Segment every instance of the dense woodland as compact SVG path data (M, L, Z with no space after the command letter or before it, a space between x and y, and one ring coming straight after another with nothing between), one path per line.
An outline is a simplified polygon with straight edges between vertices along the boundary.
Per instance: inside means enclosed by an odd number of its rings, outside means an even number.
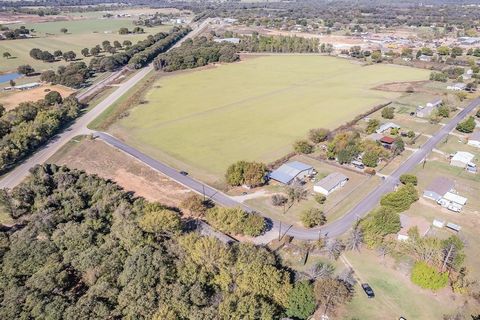
M107 319L111 318L156 319L278 319L287 306L289 294L292 289L291 274L282 268L275 256L264 249L245 244L226 245L214 238L200 237L195 233L187 233L179 213L158 203L149 203L124 191L114 183L83 172L53 165L36 166L27 180L11 191L2 193L1 200L3 206L22 226L16 231L4 231L0 233L0 319L42 318L47 319Z
M235 45L230 43L218 43L208 40L204 37L192 39L187 40L179 47L158 56L154 60L154 65L157 70L161 70L169 72L177 70L194 68L204 66L216 62L231 62L238 61L239 57L236 52L237 50Z
M22 103L16 108L6 112L3 111L3 107L0 108L0 172L4 171L28 155L43 144L67 124L78 116L82 106L75 98L69 98L62 100L58 93L56 95L51 92L43 99L36 102L30 102Z
M85 81L91 77L92 73L84 62L73 62L68 65L64 66L59 66L56 73L52 70L48 70L43 72L40 77L42 81L49 82L55 84L61 84L70 87L74 88L78 88L84 85Z

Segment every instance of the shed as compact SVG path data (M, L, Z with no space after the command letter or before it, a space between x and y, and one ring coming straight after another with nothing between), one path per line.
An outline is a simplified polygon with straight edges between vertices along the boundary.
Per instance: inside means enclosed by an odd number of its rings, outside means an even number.
M314 192L320 193L325 195L329 195L332 192L344 186L347 182L349 178L343 174L338 172L334 172L325 177L315 184L313 188Z
M466 86L466 84L464 83L454 83L454 84L447 86L447 90L460 91L465 90Z
M459 151L455 153L455 155L451 158L450 163L450 165L458 167L465 168L468 166L476 167L474 166L476 165L472 162L475 156L472 154L468 152L463 151Z
M450 222L446 224L446 227L454 231L459 232L461 230L461 226L458 225Z
M284 184L290 184L296 180L301 180L307 176L312 175L314 171L313 167L307 164L297 161L295 161L284 164L277 169L270 173L269 178Z
M437 98L437 99L431 101L426 104L427 107L431 107L429 106L436 108L442 105L443 104L443 100L441 98Z
M449 192L448 192L442 197L447 200L463 206L466 204L468 199L459 195Z
M425 198L433 199L431 200L437 201L441 199L446 193L452 190L454 186L454 182L451 180L444 177L437 177L432 181L428 187L424 190L423 195Z
M475 147L480 148L480 131L475 131L475 132L471 134L468 138L468 142L467 144Z
M408 232L412 228L416 227L418 231L420 236L423 237L429 232L431 225L425 218L417 216L408 216L400 213L401 230L398 232L397 237L398 240L404 241L409 239Z
M445 221L443 220L434 219L432 225L438 228L443 228L445 225Z

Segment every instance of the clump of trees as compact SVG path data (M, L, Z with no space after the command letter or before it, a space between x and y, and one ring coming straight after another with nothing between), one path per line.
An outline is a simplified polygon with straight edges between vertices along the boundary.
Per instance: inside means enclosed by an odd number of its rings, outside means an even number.
M30 30L28 29L24 26L20 26L19 28L11 29L10 28L6 26L2 26L2 33L3 37L7 40L23 39L25 38L30 34Z
M448 272L440 272L433 267L429 265L423 261L419 261L415 263L415 264L411 272L411 278L412 282L423 288L433 290L431 291L436 291L444 287L448 284Z
M412 183L408 183L398 188L398 190L387 194L383 196L380 202L381 206L387 207L397 213L405 211L409 209L412 203L413 203L419 199L418 192Z
M399 179L401 183L405 185L410 184L414 185L415 187L418 183L418 180L416 176L412 174L402 174Z
M320 128L314 128L316 129L311 129L308 134L308 138L312 143L317 144L325 141L328 139L330 132L328 129Z
M472 133L474 130L476 126L475 120L473 116L470 116L469 118L464 121L459 123L456 128L459 131L465 133Z
M309 154L313 152L314 150L314 146L311 144L310 144L308 140L298 140L294 142L293 147L294 151L298 153L305 154Z
M300 216L300 219L303 225L308 228L312 228L313 227L322 225L326 223L326 219L325 215L321 209L317 208L311 208L303 211Z
M265 183L265 178L267 171L265 164L256 162L238 161L228 167L225 177L227 182L230 186L235 186L246 185L250 187L254 187L259 186Z
M17 67L17 72L24 75L28 76L36 71L35 70L35 69L29 65L27 64L25 65L21 65Z
M448 78L447 74L446 74L442 72L431 72L430 75L430 80L434 81L443 82L447 82Z
M30 175L23 183L11 190L1 192L0 202L10 215L17 219L18 227L0 230L0 302L0 319L37 318L59 319L66 318L100 319L121 318L156 319L191 319L192 315L205 319L246 319L255 313L267 319L280 319L291 304L292 274L280 264L274 254L261 247L238 243L227 245L212 237L202 237L193 232L187 232L186 226L179 213L158 203L150 203L123 190L113 182L81 171L53 165L44 165L33 168Z
M63 100L53 93L49 93L46 98L35 102L30 102L22 103L16 108L4 113L0 118L0 172L9 168L28 155L42 145L67 124L78 116L82 106L75 98L67 98Z
M392 208L383 206L371 212L367 217L360 221L359 226L363 234L363 240L366 245L371 248L374 248L381 245L387 235L396 233L401 230L401 225L399 215Z
M330 142L327 147L327 155L329 159L337 159L339 163L343 164L345 163L349 163L357 157L361 152L361 148L360 143L361 141L359 132L348 131L337 133L337 135Z
M255 32L250 36L242 36L240 42L237 46L240 51L255 52L264 52L287 53L314 53L319 52L319 43L318 39L312 38L311 39L307 38L292 36L272 36L260 35Z
M56 73L52 70L47 70L42 73L40 78L42 81L49 82L55 84L61 84L70 87L74 88L78 88L82 86L88 78L89 79L92 75L91 71L84 62L73 62L66 66L59 66Z
M382 109L381 116L386 119L393 119L394 117L394 107L386 107Z
M239 60L239 56L236 52L237 50L235 45L227 42L217 43L213 41L209 41L206 37L200 37L198 38L186 40L181 46L159 56L154 59L154 65L157 70L162 70L168 72L184 69L190 69L204 66L216 62L231 63Z
M265 222L264 218L256 214L246 212L239 208L227 208L215 207L208 210L205 216L206 221L215 228L226 233L243 235L254 236L259 236L265 230Z

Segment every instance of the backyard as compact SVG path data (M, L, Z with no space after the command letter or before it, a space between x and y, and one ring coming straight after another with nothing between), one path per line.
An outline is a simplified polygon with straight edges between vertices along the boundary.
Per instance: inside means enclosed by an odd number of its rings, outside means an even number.
M305 136L308 130L315 127L335 128L374 106L398 97L399 93L370 89L380 84L389 82L425 80L428 76L428 71L397 66L385 65L366 66L337 58L316 56L285 55L250 58L239 63L217 66L200 71L186 72L160 78L146 95L143 102L129 111L129 115L123 118L110 128L110 132L143 151L180 169L190 171L198 177L210 182L220 180L228 165L238 160L253 160L269 162L290 152L292 142Z

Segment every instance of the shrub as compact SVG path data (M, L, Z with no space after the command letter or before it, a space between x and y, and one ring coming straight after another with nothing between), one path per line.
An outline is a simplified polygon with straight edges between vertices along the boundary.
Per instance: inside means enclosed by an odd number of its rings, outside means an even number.
M438 107L437 112L438 116L445 118L448 118L450 115L450 110L447 106L443 105L443 106Z
M284 196L279 194L273 194L271 198L272 205L277 206L282 206L287 203L288 199Z
M294 143L293 147L295 151L295 152L299 153L308 154L312 153L314 149L313 145L312 145L306 140L299 140Z
M325 196L322 194L316 194L314 197L315 201L320 204L324 204L324 203L326 200L326 196Z
M261 234L265 227L265 219L255 214L248 213L239 208L225 208L215 207L208 210L205 217L208 223L221 232L252 236L257 236Z
M474 131L475 127L476 126L474 117L470 116L467 120L464 121L459 123L456 128L459 131L465 133L471 133Z
M324 213L318 208L311 208L306 210L301 213L301 220L304 226L310 228L311 228L316 226L325 224L326 220Z
M448 273L446 272L442 273L437 271L435 268L430 266L426 263L421 261L415 263L411 273L411 278L412 282L419 286L423 288L433 290L431 291L436 291L444 287L448 284Z
M330 132L328 129L321 128L317 128L315 129L311 129L308 134L308 136L309 140L316 144L324 141L327 140L328 137Z
M409 183L410 183L416 186L418 182L418 180L416 176L411 174L402 174L399 179L401 183L405 185Z
M385 107L384 109L383 107L381 114L383 118L388 119L393 119L394 117L394 107Z
M375 132L379 127L380 123L378 119L370 119L367 124L366 131L367 134L370 134Z
M255 187L261 185L265 182L266 167L264 164L255 162L238 161L228 167L225 177L228 184L232 186L239 186L244 184L251 187Z

